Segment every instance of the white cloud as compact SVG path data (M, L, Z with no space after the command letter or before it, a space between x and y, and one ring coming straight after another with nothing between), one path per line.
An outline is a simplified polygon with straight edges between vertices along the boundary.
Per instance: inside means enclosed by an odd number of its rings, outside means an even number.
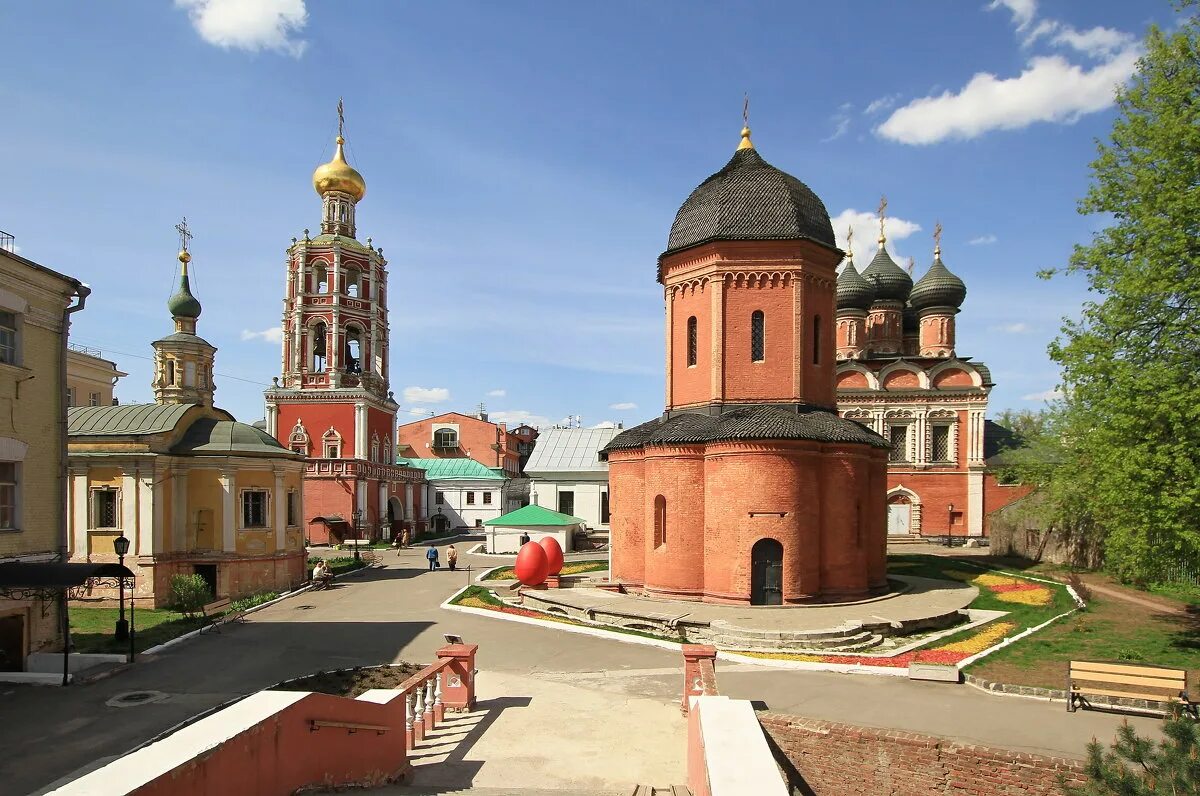
M507 393L505 389L495 389L490 391L485 394L490 397L505 397Z
M283 334L282 326L276 326L260 331L243 330L240 335L242 341L256 340L260 340L264 342L276 344L281 343Z
M603 421L594 425L588 427L591 429L610 429L617 428L617 422L609 420L607 421Z
M1068 25L1056 26L1057 32L1051 39L1051 43L1066 46L1096 58L1108 58L1130 48L1135 42L1134 35L1110 28L1097 27L1084 31L1079 31Z
M410 408L405 410L400 410L406 412L410 415L417 417L427 417L435 414L430 410L422 408Z
M1072 122L1083 115L1101 110L1112 104L1116 86L1126 80L1134 70L1139 53L1135 48L1130 48L1088 71L1059 56L1042 56L1031 59L1026 69L1017 77L1001 79L989 73L977 73L961 91L916 99L893 112L875 131L879 136L907 144L920 145L936 143L949 138L970 139L992 130L1023 128L1035 122Z
M632 402L622 402L610 404L609 408L614 410L623 411L637 409L637 404Z
M533 413L526 410L489 411L489 421L496 423L506 423L510 429L523 424L538 428L548 428L556 424L549 417Z
M871 115L892 108L900 98L900 94L893 94L880 97L868 104L864 111L864 115Z
M1063 396L1062 392L1056 389L1051 389L1041 392L1029 394L1021 396L1021 400L1030 401L1036 401L1043 402L1061 399Z
M996 243L998 240L997 236L993 234L986 234L973 238L968 241L968 245L990 245Z
M853 246L856 266L863 268L873 258L878 249L877 241L879 229L878 218L874 213L847 208L831 220L835 233L837 246L845 250L847 246L846 232L849 228L853 228ZM898 217L886 217L884 226L889 249L895 257L895 241L904 239L921 230L921 225Z
M1028 27L1035 17L1037 9L1037 0L992 0L987 9L992 10L1000 8L1007 8L1012 14L1014 23L1019 31Z
M405 403L435 403L447 401L451 397L448 388L436 387L429 388L417 386L410 386L403 389L403 399Z
M822 139L822 143L832 141L842 136L848 131L851 121L851 111L854 107L849 103L844 103L839 108L837 112L831 117L831 121L834 127L834 131L826 138Z
M1002 324L990 327L991 331L996 331L1011 334L1022 334L1031 331L1030 325L1024 322L1016 322L1012 323Z
M205 41L216 46L250 51L273 50L297 57L303 54L308 42L294 37L307 25L308 17L304 0L175 0L175 6L186 10L194 28Z

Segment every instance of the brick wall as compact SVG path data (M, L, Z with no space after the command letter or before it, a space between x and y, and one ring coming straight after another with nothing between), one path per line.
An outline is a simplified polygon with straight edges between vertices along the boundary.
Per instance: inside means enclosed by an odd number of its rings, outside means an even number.
M1058 777L1062 773L1072 785L1084 783L1081 762L966 744L947 739L898 731L867 728L763 711L757 715L778 756L785 757L793 780L797 773L815 796L929 796L936 793L951 796L1059 796Z

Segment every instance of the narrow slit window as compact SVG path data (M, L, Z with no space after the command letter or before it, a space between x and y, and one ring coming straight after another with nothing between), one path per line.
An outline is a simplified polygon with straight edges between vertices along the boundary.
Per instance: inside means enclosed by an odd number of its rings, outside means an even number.
M812 337L812 364L816 365L820 365L821 329L821 320L820 316L815 316L813 320Z
M751 358L753 362L763 362L765 359L765 317L763 311L755 311L751 317Z
M666 514L666 501L664 496L658 494L654 501L654 525L655 547L660 546L666 543L667 539Z
M697 317L691 315L687 322L687 364L689 367L697 365L698 345Z

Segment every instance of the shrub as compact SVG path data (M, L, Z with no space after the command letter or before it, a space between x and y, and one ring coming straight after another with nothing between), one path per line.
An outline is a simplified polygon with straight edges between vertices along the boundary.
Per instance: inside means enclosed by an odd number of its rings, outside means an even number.
M209 589L207 582L199 575L174 575L171 580L171 594L172 608L190 618L200 614L204 605L213 600L213 596Z
M279 597L278 592L272 591L266 591L247 596L231 602L229 611L234 612L242 612L257 606L271 601Z

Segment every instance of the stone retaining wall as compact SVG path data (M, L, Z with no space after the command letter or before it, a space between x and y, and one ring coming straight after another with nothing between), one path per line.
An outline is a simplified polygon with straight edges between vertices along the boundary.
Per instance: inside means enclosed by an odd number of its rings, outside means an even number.
M859 795L864 796L929 796L934 793L949 796L1061 796L1057 778L1063 774L1070 784L1079 785L1085 781L1080 761L1041 756L960 743L952 740L900 731L874 729L762 711L757 715L774 748L782 768L791 772L792 786L806 785L815 796Z
M1049 701L1061 701L1065 704L1067 698L1065 689L1052 689L995 682L963 672L963 678L965 683L993 693L1043 698ZM1088 702L1096 706L1131 709L1155 713L1167 714L1171 712L1173 705L1169 702L1128 697L1109 697L1096 695L1087 697Z

